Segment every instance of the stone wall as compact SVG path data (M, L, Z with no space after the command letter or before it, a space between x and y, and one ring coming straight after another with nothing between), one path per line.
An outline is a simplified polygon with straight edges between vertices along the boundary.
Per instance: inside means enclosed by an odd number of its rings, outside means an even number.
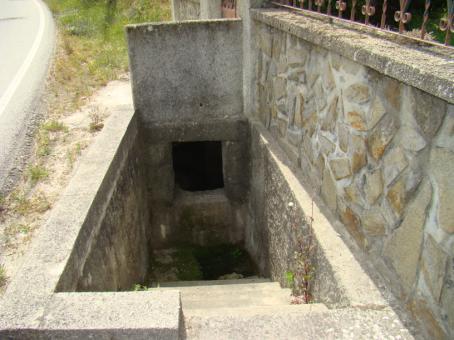
M454 106L452 100L453 84L440 79L439 97L428 93L438 91L421 81L421 69L407 69L407 73L388 75L400 67L396 62L372 67L366 62L359 62L362 49L346 52L348 45L341 50L331 49L340 33L330 25L323 31L320 24L309 26L310 18L287 14L280 17L275 12L257 11L252 14L254 21L253 34L256 44L253 48L256 57L255 74L253 81L255 107L253 111L282 147L294 164L312 184L331 212L339 218L349 233L390 283L396 293L429 330L430 337L442 338L454 330L454 220L452 205L454 197L454 181L449 177L454 165ZM298 36L296 26L307 25L305 32ZM375 38L378 46L389 44ZM302 38L303 34L310 35L312 29L311 39ZM349 33L351 41L355 41L354 33ZM422 90L411 85L421 83ZM441 84L448 84L447 93ZM350 53L357 59L346 57Z

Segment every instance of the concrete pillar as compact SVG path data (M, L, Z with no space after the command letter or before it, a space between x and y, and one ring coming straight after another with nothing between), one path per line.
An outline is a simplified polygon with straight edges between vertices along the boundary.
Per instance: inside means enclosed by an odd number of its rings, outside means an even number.
M200 0L200 19L213 19L222 18L221 7L222 0Z
M255 86L254 76L255 78L255 62L258 58L255 54L255 50L252 45L254 41L254 34L253 23L250 17L250 9L264 7L266 3L266 0L237 0L237 11L240 18L242 18L243 26L243 100L244 114L249 117L253 116L255 110L254 106L255 98L254 90Z
M178 21L179 19L179 6L180 0L171 0L171 7L172 17L172 21Z

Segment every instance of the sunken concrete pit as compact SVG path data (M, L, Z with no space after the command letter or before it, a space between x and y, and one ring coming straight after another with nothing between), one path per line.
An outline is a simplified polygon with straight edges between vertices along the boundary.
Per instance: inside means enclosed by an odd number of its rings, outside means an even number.
M0 338L23 339L51 338L60 339L171 339L186 338L219 339L258 338L388 338L392 336L412 337L346 244L343 237L328 220L322 204L304 188L300 172L292 168L286 155L261 124L243 115L242 106L242 22L238 20L214 20L182 23L136 25L127 28L131 66L134 106L120 106L113 112L95 143L89 150L45 226L35 240L21 269L9 286L0 306ZM208 280L195 280L195 276L182 277L177 275L151 280L150 275L165 255L180 254L182 249L215 252L215 248L226 249L220 258L227 262L226 254L244 258L251 266L239 277L234 265L225 273L218 272ZM297 286L295 291L310 296L310 304L292 304L290 285ZM155 288L135 292L133 287L143 289L154 284ZM306 273L309 277L305 286L301 279ZM302 273L301 264L311 268Z

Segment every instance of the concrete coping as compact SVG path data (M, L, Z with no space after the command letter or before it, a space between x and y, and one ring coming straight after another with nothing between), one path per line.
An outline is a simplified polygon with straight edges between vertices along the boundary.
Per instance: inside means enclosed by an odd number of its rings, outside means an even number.
M78 335L82 337L84 330L88 334L95 334L95 330L107 333L110 329L117 336L126 336L146 338L146 336L152 336L156 338L177 338L181 310L180 301L180 293L176 290L160 291L156 290L128 292L68 293L60 293L54 294L43 316L41 327L46 332L55 337L58 333L69 329L78 331ZM154 330L150 334L148 330Z
M425 44L403 39L389 39L389 34L372 34L366 30L337 24L334 19L324 18L316 18L312 15L304 13L298 14L283 10L269 9L255 9L250 11L253 19L275 28L296 36L309 42L339 54L347 58L407 84L422 90L453 104L454 100L454 56L453 49Z
M174 26L179 26L182 24L191 24L191 23L199 25L202 24L207 24L207 25L211 24L215 25L219 23L232 22L240 22L243 20L240 18L222 18L218 19L192 20L176 21L156 22L152 22L133 24L129 24L125 26L125 30L127 31L141 30L152 31L155 29L167 29L171 30Z

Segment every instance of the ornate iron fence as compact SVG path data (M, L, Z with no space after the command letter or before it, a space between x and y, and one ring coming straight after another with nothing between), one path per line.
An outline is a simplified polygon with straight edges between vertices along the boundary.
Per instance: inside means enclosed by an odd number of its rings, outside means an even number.
M454 35L454 0L414 0L412 5L412 0L300 0L279 0L270 2L275 5L298 11L310 11L317 12L323 15L331 16L335 16L341 19L351 21L379 29L398 32L400 34L404 34L413 39L428 41L432 43L442 43L452 48ZM436 3L436 8L430 8L432 3ZM432 9L437 14L430 17ZM442 6L444 1L446 1L446 7Z

